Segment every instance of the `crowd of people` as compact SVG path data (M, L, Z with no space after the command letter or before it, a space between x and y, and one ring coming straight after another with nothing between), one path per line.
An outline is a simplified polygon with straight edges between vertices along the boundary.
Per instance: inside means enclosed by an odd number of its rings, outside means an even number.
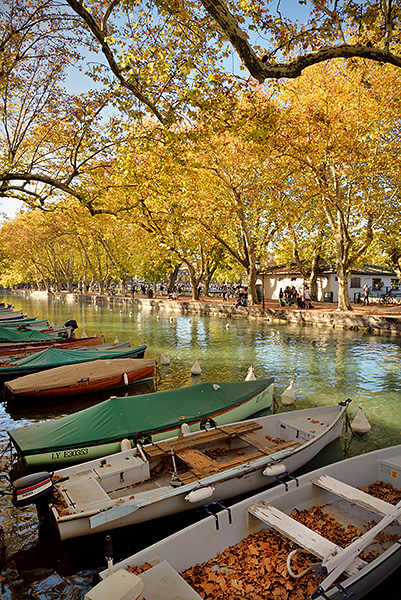
M308 309L312 308L311 303L311 298L309 286L305 285L302 290L302 292L298 292L295 286L287 286L284 290L281 288L279 293L279 297L280 305L283 306L291 304L297 304L298 308Z

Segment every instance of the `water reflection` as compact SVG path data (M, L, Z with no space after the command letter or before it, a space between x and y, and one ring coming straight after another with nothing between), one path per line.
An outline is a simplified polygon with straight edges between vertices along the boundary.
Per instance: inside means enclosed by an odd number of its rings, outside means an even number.
M399 368L401 353L401 339L394 336L381 336L337 329L274 325L266 321L176 314L169 311L136 310L131 307L96 306L90 303L43 300L4 295L0 301L10 301L30 314L42 318L49 317L56 325L74 318L78 323L77 335L104 335L106 342L129 340L133 346L148 344L147 356L159 359L162 353L171 359L170 365L160 365L160 379L158 389L169 389L191 385L200 380L191 376L190 369L196 358L202 369L201 381L243 380L252 364L258 379L274 376L277 399L292 378L297 399L295 409L337 402L349 397L353 399L349 412L352 419L361 403L372 428L368 436L357 438L348 432L322 452L305 470L381 447L399 443L401 375ZM31 598L50 598L52 586L57 588L59 598L81 598L92 583L93 570L104 566L103 537L60 544L42 532L38 541L36 509L29 507L22 511L11 507L7 483L3 479L0 485L1 524L6 533L9 557L15 553L16 563L10 558L5 571L7 579L2 598L24 599L28 593ZM3 402L0 406L0 448L3 473L9 470L9 459L7 430L75 411L99 401L101 397L77 399L73 401L31 405ZM136 527L131 531L121 530L115 540L116 559L124 557L203 515L197 512L140 528ZM42 576L53 574L32 584L40 573L43 568Z

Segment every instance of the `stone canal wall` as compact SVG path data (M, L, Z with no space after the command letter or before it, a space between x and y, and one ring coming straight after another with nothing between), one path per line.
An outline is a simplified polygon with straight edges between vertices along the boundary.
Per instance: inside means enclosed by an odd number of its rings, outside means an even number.
M186 314L191 313L218 316L229 319L239 317L263 319L272 323L291 324L309 326L339 328L385 334L401 334L401 306L395 314L387 314L375 305L370 305L369 312L357 310L348 312L336 311L336 305L331 305L327 309L323 303L311 310L300 310L288 307L283 308L269 302L263 311L262 306L234 307L229 301L224 303L220 300L209 299L197 301L184 298L173 300L166 298L149 298L137 297L133 299L129 296L68 293L51 293L49 296L69 302L77 302L94 303L100 305L104 304L129 310L153 309L163 311ZM16 291L27 295L48 297L47 292L30 292Z

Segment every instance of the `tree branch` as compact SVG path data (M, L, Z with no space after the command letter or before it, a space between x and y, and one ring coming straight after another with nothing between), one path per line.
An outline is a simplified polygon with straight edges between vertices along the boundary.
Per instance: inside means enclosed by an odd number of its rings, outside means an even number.
M106 40L105 32L101 28L79 0L66 0L73 11L80 16L99 43L103 53L114 75L122 86L132 92L139 101L148 107L160 122L164 124L165 120L152 101L141 93L137 85L123 77L121 70L116 61L113 53L109 45ZM115 1L108 8L101 23L105 22L105 18L111 11L119 2Z
M267 78L297 78L306 67L336 58L347 58L358 57L380 62L388 63L401 68L401 57L389 52L389 41L383 48L371 47L360 44L349 44L331 45L295 58L285 63L268 62L267 55L260 59L256 54L249 42L246 34L238 25L237 20L229 11L223 0L201 0L202 4L208 13L213 17L229 40L244 64L248 69L250 73L259 83L263 83ZM388 20L385 25L388 26Z

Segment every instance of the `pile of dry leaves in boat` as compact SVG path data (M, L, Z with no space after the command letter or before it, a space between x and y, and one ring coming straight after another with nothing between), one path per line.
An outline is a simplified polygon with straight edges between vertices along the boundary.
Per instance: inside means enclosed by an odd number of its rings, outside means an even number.
M200 596L206 600L236 600L240 598L252 598L252 600L303 600L310 597L320 582L313 571L309 571L299 579L295 579L290 576L287 569L287 558L289 553L297 548L300 550L291 558L291 569L296 575L318 560L313 555L300 549L296 544L288 540L272 529L266 529L250 535L237 545L228 548L206 562L194 566L180 574L193 587ZM363 532L351 525L345 529L333 518L322 511L320 507L313 507L308 510L293 509L291 516L339 546L344 547L349 544ZM363 489L367 492L395 505L401 498L401 492L382 482L377 482L371 486ZM375 559L378 553L365 551L359 556L367 562ZM137 575L151 567L148 562L140 567L128 568ZM382 543L393 540L393 536L382 533L376 538ZM369 526L375 526L374 521Z

